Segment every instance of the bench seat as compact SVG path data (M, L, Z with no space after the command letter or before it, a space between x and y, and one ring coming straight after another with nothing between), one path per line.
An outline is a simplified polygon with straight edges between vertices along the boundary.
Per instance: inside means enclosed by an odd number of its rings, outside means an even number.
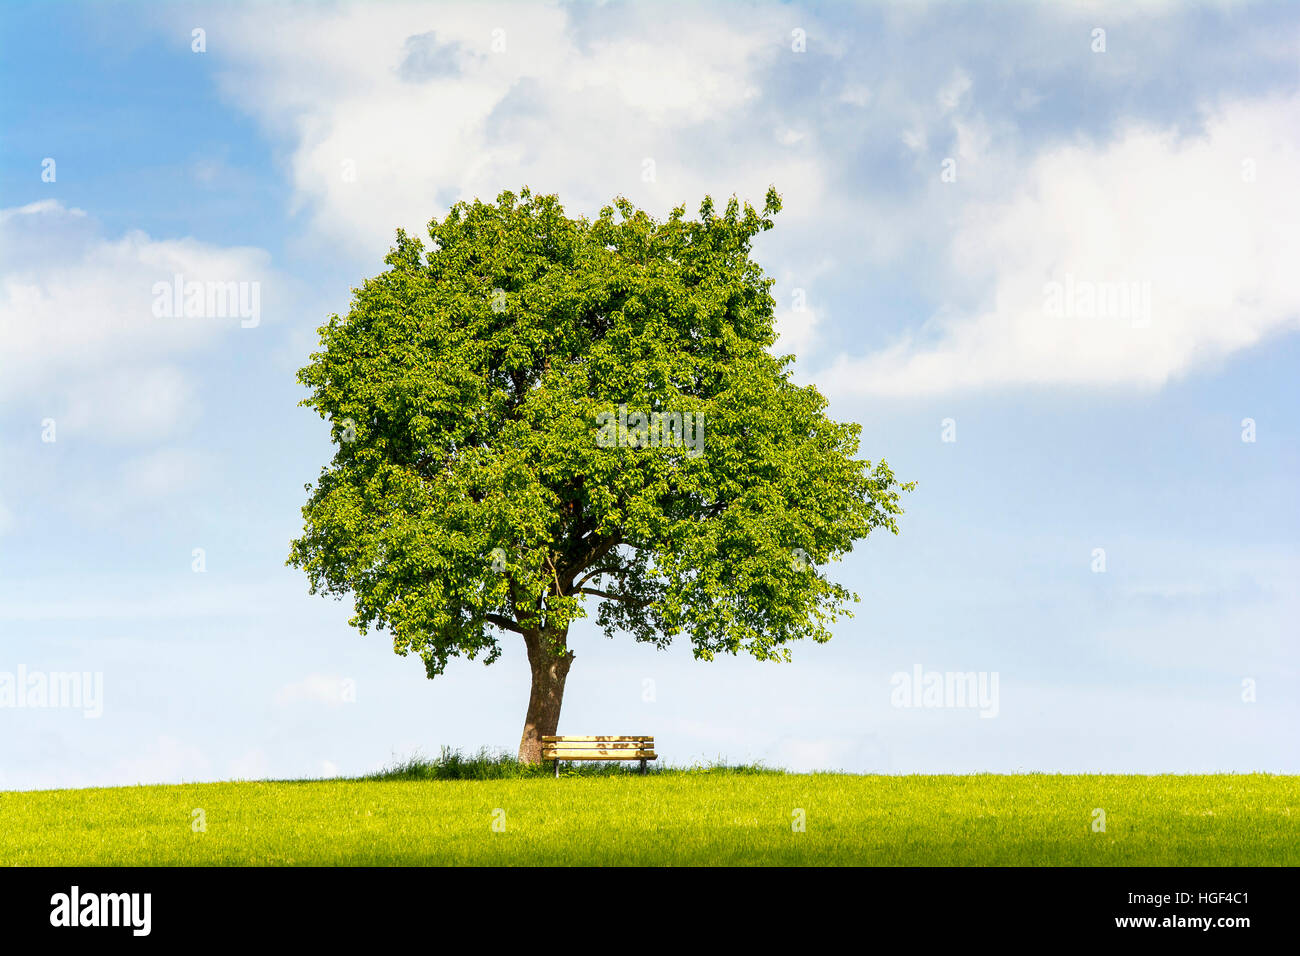
M542 759L555 761L555 774L558 778L560 760L640 760L642 774L646 769L646 761L658 759L654 749L654 737L645 735L634 736L542 736Z

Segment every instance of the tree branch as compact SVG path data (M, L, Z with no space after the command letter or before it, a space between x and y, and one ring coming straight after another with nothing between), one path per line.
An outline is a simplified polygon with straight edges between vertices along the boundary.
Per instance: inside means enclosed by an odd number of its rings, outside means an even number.
M627 573L632 569L625 566L618 566L614 567L603 567L593 568L576 583L579 589L588 581L603 574L609 574L622 575Z
M654 603L653 600L636 600L622 595L612 594L598 589L590 588L579 588L576 592L600 597L619 602L634 608L642 608L647 607Z
M483 616L487 622L503 629L522 634L525 633L520 626L515 622L503 616L494 613L490 613Z

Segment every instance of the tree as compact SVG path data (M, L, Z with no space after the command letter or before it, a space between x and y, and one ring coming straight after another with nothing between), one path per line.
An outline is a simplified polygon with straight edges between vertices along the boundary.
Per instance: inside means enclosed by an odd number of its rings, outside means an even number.
M694 221L679 207L660 222L621 199L593 220L567 217L557 198L524 191L489 202L459 203L428 227L431 247L399 230L384 271L355 290L350 311L320 328L321 347L298 377L311 391L305 403L329 422L338 450L308 492L303 535L293 543L288 563L306 570L313 593L354 596L354 626L390 631L397 654L418 653L432 679L456 656L496 661L504 634L520 635L531 667L532 685L519 753L522 761L539 762L542 736L557 731L565 682L574 657L567 640L570 624L593 608L607 637L621 631L662 648L683 634L701 660L744 651L760 659L787 660L792 639L829 640L828 623L855 597L821 570L877 527L896 531L901 485L886 464L856 459L860 427L828 419L822 395L788 380L792 356L774 357L772 282L750 257L752 238L771 227L781 199L770 189L762 214L732 198L721 216L707 197Z

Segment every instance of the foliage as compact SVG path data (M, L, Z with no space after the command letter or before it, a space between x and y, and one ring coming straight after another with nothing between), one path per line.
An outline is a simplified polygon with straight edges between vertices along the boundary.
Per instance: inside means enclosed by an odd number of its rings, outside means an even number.
M744 651L760 659L788 659L787 643L800 638L829 639L828 625L856 596L827 577L824 568L877 527L895 532L901 486L886 463L856 459L860 427L829 420L822 395L789 379L790 356L774 357L772 283L750 256L752 238L770 228L781 201L772 190L761 213L732 199L720 216L707 198L694 221L679 207L662 223L621 199L593 220L567 217L555 196L534 196L526 189L491 202L460 203L428 226L430 245L399 231L385 271L356 288L350 312L320 328L321 347L298 377L312 391L305 402L330 423L338 450L309 491L302 536L292 543L289 562L307 571L313 593L353 596L355 626L390 630L397 653L420 655L430 677L441 673L452 656L497 660L501 631L550 635L559 653L569 624L599 598L598 623L608 636L622 630L661 647L684 635L700 658ZM681 445L650 447L600 446L596 422L621 406L646 413L703 415L703 455Z

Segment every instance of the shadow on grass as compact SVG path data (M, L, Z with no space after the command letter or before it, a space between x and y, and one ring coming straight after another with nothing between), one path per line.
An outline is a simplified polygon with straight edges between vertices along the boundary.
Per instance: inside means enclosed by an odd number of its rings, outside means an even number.
M481 749L477 753L465 755L458 750L443 748L439 757L431 759L418 754L378 772L357 779L364 781L475 780L523 779L554 776L552 763L524 764L509 752ZM783 775L786 771L757 764L731 765L721 762L682 767L661 765L652 760L647 767L647 774L656 776L692 774L741 775ZM612 777L641 774L637 761L594 761L562 762L559 773L563 777Z

